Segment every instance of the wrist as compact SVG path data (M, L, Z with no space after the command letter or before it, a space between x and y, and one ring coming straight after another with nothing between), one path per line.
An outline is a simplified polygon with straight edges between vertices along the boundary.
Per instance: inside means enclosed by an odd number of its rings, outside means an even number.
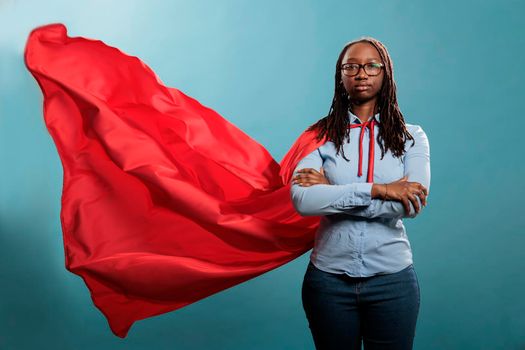
M381 199L385 199L385 194L387 189L385 184L378 184L374 183L372 186L371 194L371 198L374 199L376 198Z

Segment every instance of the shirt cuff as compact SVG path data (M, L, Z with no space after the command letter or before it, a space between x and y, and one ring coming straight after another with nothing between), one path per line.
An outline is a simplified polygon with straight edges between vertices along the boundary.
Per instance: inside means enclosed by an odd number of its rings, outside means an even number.
M371 194L373 183L353 183L353 184L344 185L348 187L343 196L333 202L333 207L340 209L349 209L356 206L365 206L370 205L372 201Z

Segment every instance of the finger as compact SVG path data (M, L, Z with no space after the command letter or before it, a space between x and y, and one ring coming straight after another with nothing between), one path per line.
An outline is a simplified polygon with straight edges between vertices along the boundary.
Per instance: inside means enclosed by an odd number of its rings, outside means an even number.
M407 196L412 203L414 207L416 213L419 213L420 211L420 206L416 196L412 195Z
M426 187L422 185L419 187L421 188L420 192L420 196L419 196L421 200L422 204L422 205L426 206L427 205L427 201L428 191Z
M312 168L307 168L304 170L306 170L305 172L309 174L319 173L316 169Z
M293 184L298 183L301 179L301 175L299 174L297 174L292 177L292 182Z
M302 172L296 176L296 182L303 185L309 184L310 185L325 183L327 182L326 178L320 173L315 170L316 169L309 168L305 168L300 170L298 170Z
M420 198L420 200L422 205L425 206L426 206L426 196L423 191L420 191L415 194Z
M306 175L301 175L299 179L297 181L298 184L302 186L309 186L313 184L318 183L318 179L317 181L316 178L309 174L304 174Z
M296 174L298 175L294 176L293 181L294 183L298 184L302 184L306 179L306 175L302 174Z
M322 182L325 177L323 174L317 172L315 173L310 173L302 176L310 181Z
M414 195L418 196L421 200L421 204L425 206L426 206L426 195L427 197L426 191L427 191L425 187L422 185L416 182L414 186L411 186L412 192Z
M401 201L405 210L406 214L409 215L410 213L410 207L408 199L404 198Z
M296 178L298 179L305 180L303 179L307 179L312 176L311 175L309 172L301 172L300 174L296 175Z
M323 183L323 182L313 179L311 180L309 180L302 183L305 185L306 185L310 186Z
M312 170L314 169L311 168L303 168L299 170L296 172L303 174L308 173Z

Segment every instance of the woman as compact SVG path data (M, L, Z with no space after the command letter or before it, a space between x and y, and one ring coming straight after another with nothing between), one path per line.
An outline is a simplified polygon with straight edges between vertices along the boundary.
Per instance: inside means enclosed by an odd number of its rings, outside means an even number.
M144 62L98 40L68 36L65 25L57 23L35 28L29 35L24 56L26 66L38 82L44 97L44 121L55 143L64 168L64 180L61 201L61 220L67 269L83 278L90 291L93 302L102 311L115 335L125 338L133 322L181 308L203 298L248 280L297 258L312 248L314 236L320 223L320 217L304 217L296 213L296 206L305 215L321 211L317 206L327 196L352 192L344 186L369 186L360 179L335 178L335 169L325 162L328 177L334 185L314 184L317 175L305 173L304 186L293 185L297 202L293 204L289 195L291 175L304 155L311 155L301 165L318 169L322 165L310 153L325 142L315 142L316 132L302 133L279 164L262 145L214 111L177 89L165 86ZM377 216L363 231L379 235L378 226L383 227L383 234L392 234L397 221L390 221L393 226L388 232L388 215L402 215L397 201L376 202L372 199L368 206L347 206L348 198L343 198L338 208L348 218L347 223L357 225L359 216ZM421 157L420 131L415 129L416 145L405 157L405 169L423 169L426 160ZM348 99L338 94L327 130L331 133L337 131L348 106ZM393 120L384 122L385 144L395 151L399 145L396 114L384 113ZM378 160L375 177L378 184L395 175L388 154L382 162ZM384 189L374 185L374 199L378 194L393 198L400 194L399 185L390 185ZM344 66L349 77L339 75L351 90L355 79L371 82L373 77L351 77L352 66ZM393 254L386 248L399 246L400 239L384 249L384 240L379 240L384 258ZM368 269L377 268L365 254L363 265ZM411 180L424 176L416 171L410 174ZM388 267L402 267L391 260L386 262ZM359 100L372 95L359 91ZM366 66L368 73L375 68ZM385 93L394 91L387 87Z
M340 53L336 66L334 98L328 115L307 129L317 130L319 139L327 136L328 141L303 158L295 168L291 191L294 207L303 216L322 216L302 286L302 303L317 349L360 349L362 340L366 349L412 349L420 301L420 290L413 264L411 248L402 219L415 217L426 204L430 182L429 143L425 133L419 125L406 124L397 102L392 61L385 46L374 38L366 37L347 44ZM367 177L362 176L366 168Z

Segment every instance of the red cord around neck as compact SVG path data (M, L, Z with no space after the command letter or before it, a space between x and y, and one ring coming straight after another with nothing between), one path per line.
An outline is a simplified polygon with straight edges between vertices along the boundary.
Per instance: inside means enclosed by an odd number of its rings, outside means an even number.
M371 183L373 182L374 160L375 139L374 132L374 128L376 121L373 116L369 121L363 123L357 124L350 124L348 128L354 128L361 127L361 130L359 140L359 153L358 176L361 177L362 175L362 157L363 149L362 145L364 134L364 132L367 126L370 130L369 153L368 165L367 182Z

